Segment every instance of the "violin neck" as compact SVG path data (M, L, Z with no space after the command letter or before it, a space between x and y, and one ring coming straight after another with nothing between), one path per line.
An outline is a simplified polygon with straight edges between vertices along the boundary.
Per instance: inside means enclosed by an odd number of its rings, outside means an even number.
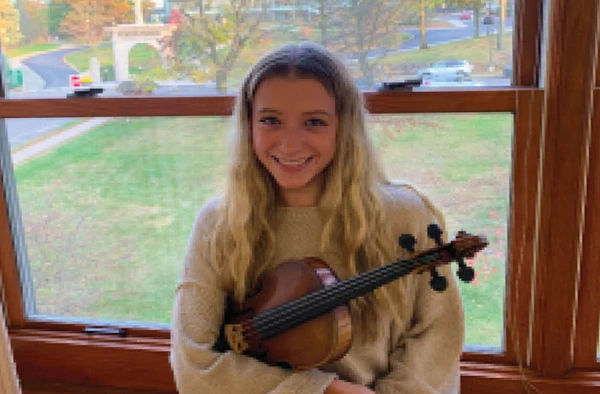
M255 327L262 339L266 339L279 334L307 321L330 311L338 306L343 305L354 299L370 292L394 280L411 273L419 268L440 260L444 260L449 251L444 248L438 248L410 259L400 259L388 264L339 282L264 312L252 318Z

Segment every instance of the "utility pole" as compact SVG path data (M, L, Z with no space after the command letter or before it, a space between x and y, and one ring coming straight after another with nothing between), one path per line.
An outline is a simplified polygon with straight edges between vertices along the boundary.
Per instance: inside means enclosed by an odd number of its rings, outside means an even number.
M135 24L143 24L143 15L142 0L136 0L135 5Z
M497 45L497 49L500 50L504 48L504 36L505 26L506 4L506 0L500 0L500 8L499 23L498 34Z

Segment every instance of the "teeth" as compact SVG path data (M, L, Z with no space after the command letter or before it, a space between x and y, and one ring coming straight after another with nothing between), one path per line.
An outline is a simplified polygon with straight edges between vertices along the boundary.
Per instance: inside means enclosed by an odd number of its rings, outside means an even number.
M308 159L302 159L294 161L289 161L279 158L277 158L277 162L278 161L282 164L289 166L297 166L305 163Z

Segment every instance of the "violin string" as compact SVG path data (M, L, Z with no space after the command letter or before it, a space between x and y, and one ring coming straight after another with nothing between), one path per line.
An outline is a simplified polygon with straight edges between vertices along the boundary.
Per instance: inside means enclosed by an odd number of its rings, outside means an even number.
M360 293L352 298L363 294L405 275L401 272L398 276L398 270L406 270L406 274L410 274L416 268L423 265L423 259L429 255L422 255L412 259L401 259L376 269L316 291L286 304L266 311L252 318L258 331L267 336L280 331L285 324L302 320L306 320L306 316L320 308L325 309L325 303L328 311L340 305L340 297L344 300L349 296L350 292L359 290ZM365 287L374 287L364 292ZM323 302L323 296L328 299ZM377 284L383 280L384 284Z
M266 336L282 331L282 327L289 323L295 322L299 320L303 321L319 308L330 310L339 305L339 297L344 297L351 290L356 289L356 287L372 284L373 282L391 275L391 268L396 268L395 263L389 264L374 271L369 272L368 279L364 274L335 284L329 287L321 289L293 301L279 308L275 308L267 311L253 318L258 330ZM323 301L324 296L327 300Z
M323 298L328 298L325 303L346 292L353 287L355 287L365 280L365 275L360 275L338 283L331 286L316 291L282 306L278 308L271 309L253 318L255 323L261 327L257 328L264 333L271 333L271 329L278 329L275 325L280 326L282 322L286 322L298 319L307 314L306 311L316 310L315 306L320 306L324 303ZM386 276L391 267L394 263L384 266L381 270L371 271L369 277L379 278L378 276Z

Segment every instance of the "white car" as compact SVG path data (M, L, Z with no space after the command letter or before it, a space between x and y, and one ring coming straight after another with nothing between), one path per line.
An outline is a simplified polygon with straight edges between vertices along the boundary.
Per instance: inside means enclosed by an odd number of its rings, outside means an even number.
M428 79L445 80L459 80L469 76L473 73L474 66L465 60L447 60L443 61L439 61L435 63L430 67L419 70L416 77L423 79L430 78Z

